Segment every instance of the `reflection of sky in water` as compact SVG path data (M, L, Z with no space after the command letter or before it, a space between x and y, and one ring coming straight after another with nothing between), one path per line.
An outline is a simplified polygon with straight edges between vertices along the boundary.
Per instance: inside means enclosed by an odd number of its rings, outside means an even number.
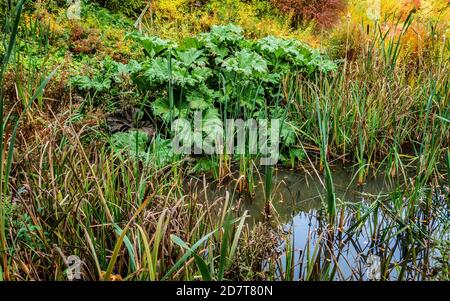
M407 247L402 245L402 239L391 238L387 247L388 253L371 243L373 215L362 227L359 234L351 237L345 234L341 234L341 242L336 236L334 243L328 246L333 252L326 252L325 241L325 235L319 233L325 229L326 213L326 206L323 199L325 192L320 178L313 172L298 173L284 170L274 170L274 192L272 196L272 204L275 211L273 216L283 224L286 231L292 234L295 252L294 257L295 264L294 273L294 279L299 279L300 273L305 278L307 247L311 257L314 252L318 241L322 239L322 246L319 266L322 266L328 256L333 265L337 260L338 264L334 279L339 280L349 279L358 280L367 280L366 274L367 268L366 260L368 255L386 256L392 248L393 254L389 268L390 272L389 279L395 279L398 275L398 271L391 264L402 263ZM333 181L338 202L357 203L367 206L379 195L384 195L396 187L396 183L387 183L383 176L368 178L365 185L359 186L355 184L354 171L335 166L333 172ZM264 219L265 201L262 182L255 190L254 197L239 199L241 213L247 209L250 214L250 223ZM207 192L209 200L225 195L227 189L232 196L235 187L235 183L219 188L210 187ZM378 213L379 226L386 225L390 220ZM348 227L352 214L345 214L344 228ZM285 255L279 261L285 270ZM382 264L386 263L382 259ZM338 217L340 213L338 209Z
M272 204L278 214L281 222L287 223L299 212L309 212L314 209L318 209L322 207L322 199L325 193L321 180L314 172L301 174L289 171L282 170L274 171L274 188ZM356 185L352 171L342 168L335 168L333 171L333 180L335 187L337 199L346 202L358 202L363 200L365 194L374 196L388 192L390 184L386 183L382 176L375 178L369 178L366 184L361 186ZM252 217L256 219L262 219L265 205L262 183L256 190L253 200L244 203L244 208L249 211Z
M350 238L343 234L343 241L350 239L349 243L342 243L340 251L339 248L339 243L337 240L331 247L335 258L330 260L334 265L337 260L338 264L334 280L367 280L366 272L368 267L366 261L368 254L380 255L373 246L372 248L369 240L370 234L363 231L360 235ZM305 278L306 268L306 260L307 248L309 248L309 256L313 257L319 238L317 211L313 213L299 212L284 228L287 232L292 233L291 239L293 239L294 245L294 279ZM402 256L400 248L395 248L393 257L390 264L401 262ZM391 269L389 278L394 279L398 276L397 269ZM280 261L282 265L282 269L285 270L285 266L286 256L282 255ZM327 257L322 253L320 262L320 266L322 266ZM326 241L322 232L322 242ZM392 245L395 240L391 240ZM301 267L304 271L299 271Z

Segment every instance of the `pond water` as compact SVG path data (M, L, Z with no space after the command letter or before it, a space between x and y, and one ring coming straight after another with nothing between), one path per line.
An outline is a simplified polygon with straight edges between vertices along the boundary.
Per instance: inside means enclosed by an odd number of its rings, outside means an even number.
M279 243L279 258L275 261L262 263L263 270L275 269L279 279L315 279L353 280L386 279L420 280L428 279L438 272L439 261L449 250L432 246L430 238L449 241L449 229L443 227L442 218L448 222L450 218L447 204L442 197L436 199L441 210L434 214L434 219L421 224L421 214L417 214L418 224L407 225L403 223L402 217L392 213L389 195L397 189L401 183L402 179L388 180L382 175L375 177L369 177L364 185L357 185L354 178L355 170L336 165L332 170L336 196L342 206L338 206L336 231L329 231L325 199L325 190L320 176L314 171L297 172L280 169L275 170L273 177L274 189L271 200L272 208L271 219L281 224L284 232ZM235 201L235 205L241 214L247 209L249 213L248 223L252 224L266 220L265 208L266 204L262 182L256 188L251 198L235 192L236 182L225 185L209 184L207 190L208 199L213 199L224 195L227 190ZM289 247L294 251L288 253L293 263L288 270L286 264L286 251Z

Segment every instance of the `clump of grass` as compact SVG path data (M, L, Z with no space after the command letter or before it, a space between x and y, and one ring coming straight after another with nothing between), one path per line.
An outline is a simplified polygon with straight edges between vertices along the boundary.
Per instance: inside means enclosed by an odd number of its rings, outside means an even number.
M24 255L11 257L7 265L12 272L12 279L35 280L65 280L64 272L67 268L63 256L55 261L53 254L56 246L65 257L76 254L83 262L83 279L93 280L119 278L127 280L155 280L168 279L187 280L199 278L206 280L223 280L230 273L239 245L241 235L245 232L245 214L241 217L234 217L230 209L230 199L201 200L196 192L186 191L182 197L178 197L178 173L174 178L173 169L160 168L152 161L136 166L133 156L128 158L108 150L106 146L100 144L84 147L80 142L85 134L74 131L73 127L58 123L59 132L48 138L50 142L61 134L66 138L66 142L56 147L44 142L40 147L42 155L40 162L30 162L28 168L35 168L38 176L30 178L27 173L18 173L18 180L27 192L17 195L16 203L7 220L14 220L19 212L25 211L28 218L21 224L10 224L11 236L6 238L10 243L8 247L8 254ZM27 228L28 240L14 238L18 232L23 231L23 227ZM34 260L27 256L34 252L45 254ZM84 154L79 161L75 153ZM29 265L29 269L22 268Z
M3 262L3 272L6 279L9 279L9 271L7 261L7 248L4 207L6 206L6 200L10 200L8 196L9 192L9 187L11 167L13 161L13 157L17 132L21 120L28 114L28 110L36 99L41 96L45 87L55 73L56 69L46 78L41 80L39 85L28 98L23 99L23 110L15 120L12 120L10 111L5 119L4 116L4 98L3 83L4 77L12 56L15 50L15 44L18 33L18 29L22 11L25 1L22 0L16 4L10 18L4 26L10 31L8 36L4 37L9 41L6 48L6 52L3 57L2 67L0 73L0 85L1 83L0 93L0 152L2 156L0 167L0 192L1 196L0 213L0 229L1 251ZM6 128L12 128L11 134L5 131ZM39 36L39 38L44 39L44 43L48 36ZM33 31L34 36L39 34ZM7 154L5 159L3 154Z
M296 120L302 130L298 133L303 139L302 143L307 145L311 149L320 149L320 163L324 162L325 156L347 162L354 162L358 169L358 182L362 184L367 176L371 167L377 166L381 163L388 163L388 174L395 175L400 171L404 173L403 163L407 160L420 160L422 171L428 170L427 179L436 165L437 159L442 157L448 144L449 122L439 117L448 116L448 59L448 52L442 52L448 42L439 42L427 50L434 54L420 60L423 68L413 71L404 62L398 63L399 52L402 48L401 40L393 37L387 40L386 35L380 37L378 29L369 35L370 42L356 61L347 61L342 72L333 76L318 76L316 80L306 81L302 77L298 79L299 88L295 90L296 101L290 118ZM402 33L410 31L411 15L405 23ZM329 127L329 134L323 133Z

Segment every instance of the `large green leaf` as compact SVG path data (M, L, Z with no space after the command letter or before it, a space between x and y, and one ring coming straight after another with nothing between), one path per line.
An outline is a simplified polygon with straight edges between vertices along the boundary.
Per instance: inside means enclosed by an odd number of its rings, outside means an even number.
M223 66L227 71L232 72L249 77L253 76L257 78L266 73L268 73L267 62L260 55L255 52L251 51L247 49L243 49L243 50L236 52L235 55L229 58L223 62Z
M141 44L144 49L146 55L152 58L165 52L169 49L177 47L177 44L169 40L165 40L155 36L145 36L138 33L131 33L127 37L132 39Z

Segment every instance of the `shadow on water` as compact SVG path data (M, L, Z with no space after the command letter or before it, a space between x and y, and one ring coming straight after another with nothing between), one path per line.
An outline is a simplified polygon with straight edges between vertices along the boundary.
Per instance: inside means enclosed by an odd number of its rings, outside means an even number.
M354 170L335 165L333 169L333 177L336 194L339 204L336 226L331 229L327 221L325 198L325 190L320 177L313 172L297 172L279 169L275 171L273 177L274 189L271 202L272 206L271 224L282 225L282 233L279 238L279 246L280 250L278 258L261 263L263 270L274 270L278 280L428 280L438 273L448 273L449 235L449 220L448 194L443 193L440 188L418 191L420 200L424 200L431 206L410 206L411 199L402 190L401 179L387 180L385 176L369 177L364 185L357 185L354 180ZM209 200L224 196L228 190L234 201L234 207L239 215L248 210L250 216L248 220L249 226L269 220L264 212L265 203L263 184L259 183L254 191L253 195L237 193L235 182L226 184L208 183L205 193Z

